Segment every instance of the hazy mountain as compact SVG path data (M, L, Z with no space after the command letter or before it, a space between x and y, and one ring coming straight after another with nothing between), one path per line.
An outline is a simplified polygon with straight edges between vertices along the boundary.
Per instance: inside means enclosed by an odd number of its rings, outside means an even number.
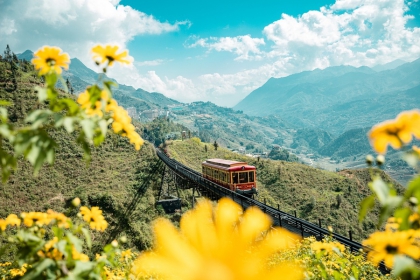
M405 61L400 59L398 59L391 62L381 65L377 65L371 68L374 70L378 72L388 70L394 69L408 62Z
M326 156L339 158L343 158L351 156L362 155L366 155L373 152L368 140L367 134L371 127L367 128L353 129L345 132L337 138L322 147L318 150L319 154Z
M261 87L250 93L246 98L236 105L234 109L243 111L248 114L262 116L273 114L279 115L293 125L300 127L317 128L325 130L336 135L353 128L370 126L384 119L393 118L401 111L420 106L420 59L410 63L406 63L392 70L377 72L367 67L340 66L327 68L323 70L308 71L281 78L271 78Z
M327 132L322 130L316 129L298 129L293 136L293 143L291 144L291 148L300 148L305 147L312 150L317 150L322 147L330 143L334 138Z
M27 50L20 54L17 54L18 59L24 60L31 61L33 57L33 52L29 50Z
M109 79L117 83L118 87L114 91L114 97L123 107L134 107L139 111L157 108L163 108L163 106L180 104L180 102L174 100L166 97L162 94L155 92L151 93L138 88L137 91L134 87L120 84L114 79L107 77ZM96 82L99 74L87 67L77 58L72 58L68 71L63 71L63 78L69 80L74 90L75 94L78 94L86 89L87 86ZM23 53L18 55L19 59L31 60L33 57L33 51L27 50Z

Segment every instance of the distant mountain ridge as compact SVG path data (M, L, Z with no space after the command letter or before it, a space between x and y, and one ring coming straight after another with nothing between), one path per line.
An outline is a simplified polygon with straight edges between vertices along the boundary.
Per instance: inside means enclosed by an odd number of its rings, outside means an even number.
M384 119L393 118L401 111L420 106L420 92L418 87L420 83L420 58L412 62L401 65L393 69L378 72L368 67L337 66L294 74L283 78L271 78L261 87L252 92L234 107L235 110L241 110L247 114L258 116L266 116L272 114L279 115L295 126L305 128L319 128L336 135L340 134L347 130L355 128L368 127Z
M125 107L133 107L140 111L151 109L160 108L170 105L177 105L182 103L169 98L160 93L154 92L148 92L142 89L135 89L134 87L120 84L114 79L108 78L118 84L118 86L114 91L114 97L118 102L120 104ZM72 58L68 71L63 71L63 78L69 80L77 95L78 94L85 90L87 86L96 82L99 74L85 66L78 58ZM17 54L18 58L30 61L33 57L33 51L27 50L21 54Z

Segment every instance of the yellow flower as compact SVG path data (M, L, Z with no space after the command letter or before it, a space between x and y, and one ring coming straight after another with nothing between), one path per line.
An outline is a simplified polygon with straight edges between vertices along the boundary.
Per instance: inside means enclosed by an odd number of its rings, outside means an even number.
M18 215L13 214L9 214L7 218L5 220L1 219L0 220L0 228L3 232L5 230L8 225L20 226L21 222L21 220L16 216Z
M396 231L398 230L400 225L400 220L402 219L397 219L394 217L389 217L385 225L385 230L390 231Z
M402 147L402 145L411 142L413 134L416 138L420 139L420 111L416 109L417 110L406 111L399 114L395 120L390 120L386 121L374 126L370 131L368 135L372 146L377 152L381 154L385 154L387 150L387 146L390 145L395 149L398 149Z
M368 253L368 257L376 266L382 259L387 267L392 268L394 261L394 255L405 255L417 259L420 257L420 247L416 246L413 238L415 233L412 229L407 231L395 231L373 232L367 240L363 241L363 245L371 247L373 249Z
M83 205L80 209L80 213L82 214L84 220L89 223L91 228L99 231L103 231L107 228L108 224L102 214L102 210L99 209L99 207L92 207L91 211L90 209L84 206Z
M88 116L94 116L96 115L100 117L103 117L102 106L103 108L102 102L107 102L107 99L102 99L102 96L106 96L103 94L101 94L101 99L97 100L92 104L93 101L90 100L90 95L87 89L84 92L80 94L77 100L77 101L85 111Z
M27 213L23 212L21 215L22 219L23 217L23 222L25 225L25 226L29 227L33 226L34 222L37 226L49 225L48 224L54 219L47 214L48 213L38 212L31 212Z
M328 254L330 254L334 252L333 249L335 248L339 250L340 252L344 252L345 250L345 246L337 242L313 242L311 245L311 249L317 252L325 252Z
M79 253L73 245L72 250L72 256L74 260L79 260L84 262L88 262L89 261L89 257L86 255L82 253Z
M51 71L58 73L56 74L61 74L63 68L68 69L68 64L70 61L69 55L66 53L62 53L61 49L57 47L44 46L44 47L35 52L34 56L35 58L31 60L34 65L36 70L40 70L39 74L42 75L46 74Z
M155 243L154 251L141 254L134 262L132 272L136 277L159 277L159 279L212 280L239 279L243 280L260 279L303 279L303 273L299 267L290 263L282 263L268 270L268 258L279 251L287 248L295 236L281 228L270 230L271 224L270 218L257 208L251 207L244 213L239 205L227 198L222 198L216 207L212 207L212 202L205 200L199 202L196 208L186 213L181 219L179 232L168 220L162 218L157 220L154 225Z
M117 54L119 47L115 45L114 46L108 45L104 46L98 45L94 47L93 47L91 51L93 52L93 57L96 61L98 63L103 63L107 61L109 66L112 66L113 62L115 61L127 64L130 64L130 60L126 59L129 58L127 49L120 53L118 54Z
M53 210L49 209L47 212L48 215L51 220L55 220L58 226L60 227L69 228L70 224L70 219L65 216L64 214L55 212Z

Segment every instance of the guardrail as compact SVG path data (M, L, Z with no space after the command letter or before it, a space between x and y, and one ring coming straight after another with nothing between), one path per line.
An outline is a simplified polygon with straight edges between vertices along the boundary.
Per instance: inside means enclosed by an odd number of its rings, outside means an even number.
M274 224L278 225L302 236L303 237L314 236L319 240L323 239L324 237L331 236L337 241L349 248L352 253L358 254L362 252L364 254L371 249L342 235L330 231L317 225L296 217L280 210L267 205L261 202L234 192L202 177L201 173L198 172L168 157L165 153L158 149L156 149L158 157L171 169L180 176L197 184L202 189L219 197L230 197L244 208L252 206L257 207L267 214L272 217ZM379 268L382 273L389 273L389 271L383 263L380 263Z

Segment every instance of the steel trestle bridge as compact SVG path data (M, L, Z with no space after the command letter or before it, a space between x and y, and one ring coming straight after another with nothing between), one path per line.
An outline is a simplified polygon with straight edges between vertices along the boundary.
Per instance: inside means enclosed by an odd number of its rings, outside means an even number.
M357 254L368 251L370 249L353 240L344 236L330 231L317 225L296 217L280 210L253 199L230 190L202 177L201 173L194 170L170 158L160 149L156 149L157 156L172 172L176 178L175 182L180 188L193 190L193 198L195 190L202 195L211 199L219 199L223 197L229 197L245 209L252 206L257 207L272 218L274 225L282 227L290 231L303 237L308 237L313 236L318 240L322 240L324 237L331 236L337 241L346 246L352 253ZM382 262L379 266L381 273L389 273L389 271Z

